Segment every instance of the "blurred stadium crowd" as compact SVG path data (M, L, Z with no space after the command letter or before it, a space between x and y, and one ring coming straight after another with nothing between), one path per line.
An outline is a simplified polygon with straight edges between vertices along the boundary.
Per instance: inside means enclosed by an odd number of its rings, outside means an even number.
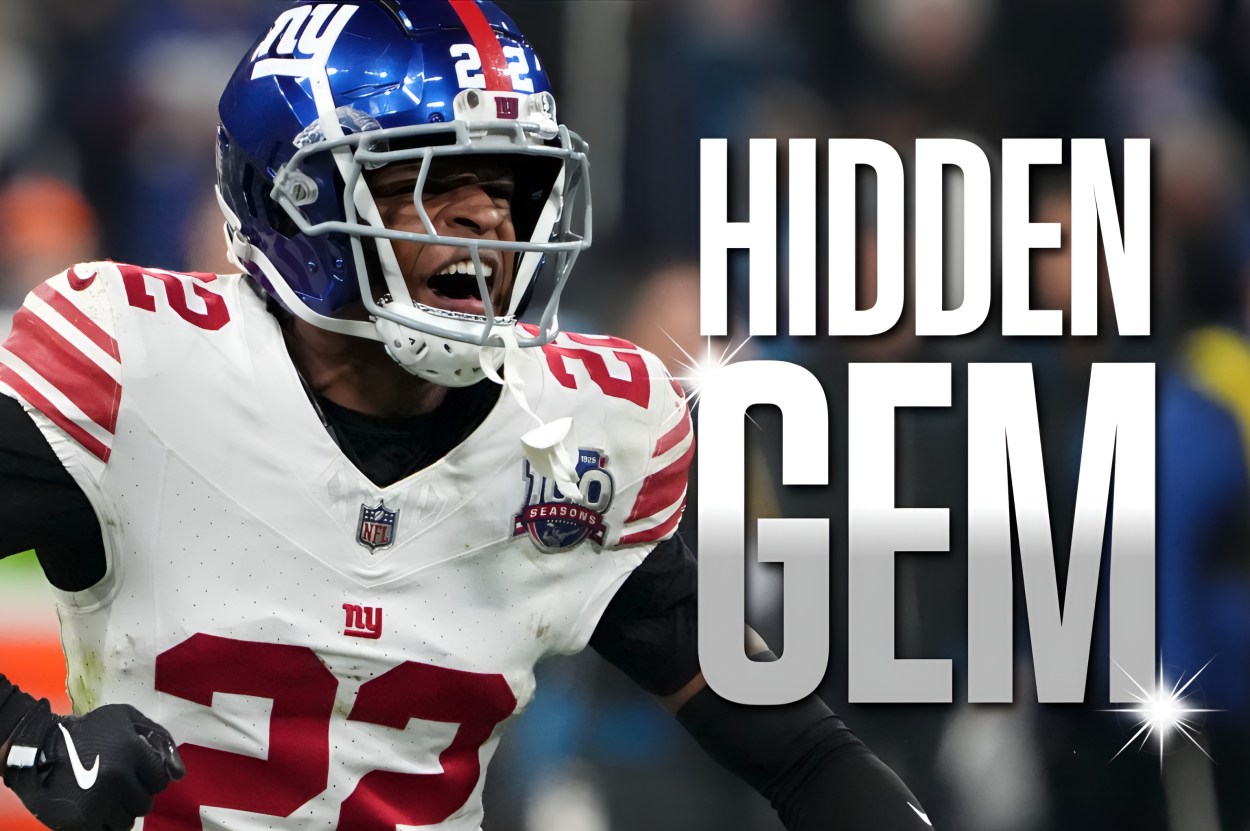
M951 554L900 555L898 655L955 658L956 703L947 707L851 706L845 702L845 543L834 540L832 656L823 695L924 800L936 827L969 831L1060 829L1250 830L1250 425L1250 343L1245 338L1250 259L1250 3L1237 0L514 0L504 5L543 54L560 94L561 119L591 141L597 245L579 264L567 297L564 328L618 333L662 355L678 375L683 353L703 354L698 332L699 137L727 137L740 152L751 138L869 136L892 143L906 160L917 137L962 137L978 142L992 159L1003 137L1149 137L1153 143L1153 336L1133 342L1116 338L1111 325L1096 339L1003 340L992 313L984 332L949 342L918 341L906 323L873 340L781 339L748 345L750 355L802 362L823 381L830 404L835 484L816 492L777 486L775 429L761 430L753 458L752 514L846 517L845 365L848 361L937 360L956 363L956 407L900 417L899 504L951 508ZM1198 740L1215 764L1177 737L1166 759L1130 750L1110 761L1135 728L1106 711L1106 620L1097 621L1086 706L1035 705L1022 596L1017 598L1019 679L1015 706L960 706L966 637L966 563L962 548L966 495L966 438L959 366L974 360L1033 361L1059 573L1063 586L1090 363L1109 359L1159 362L1158 596L1159 646L1170 677L1188 677L1215 658L1192 688L1207 709ZM212 187L216 97L240 55L281 5L278 0L0 0L0 306L11 310L31 287L72 262L100 257L178 269L227 270ZM763 801L707 762L669 717L592 654L546 668L537 700L504 743L487 788L487 831L775 830L780 827ZM1066 309L1070 263L1062 249L1033 258L1034 306ZM758 629L779 646L777 575L752 572L751 596ZM1070 213L1064 176L1035 176L1034 221L1064 222ZM0 610L0 672L21 645L21 622ZM861 218L861 281L872 283L871 216ZM6 830L19 821L0 812Z

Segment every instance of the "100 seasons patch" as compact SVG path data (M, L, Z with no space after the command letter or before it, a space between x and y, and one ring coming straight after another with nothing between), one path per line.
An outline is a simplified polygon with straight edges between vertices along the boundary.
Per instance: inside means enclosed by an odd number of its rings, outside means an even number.
M603 518L611 504L614 493L614 480L607 468L607 457L599 450L579 449L576 467L578 486L585 498L581 505L564 495L553 480L536 472L528 461L524 462L523 474L526 482L526 495L524 503L515 518L514 537L527 533L541 552L565 551L588 539L596 547L602 547L607 528Z

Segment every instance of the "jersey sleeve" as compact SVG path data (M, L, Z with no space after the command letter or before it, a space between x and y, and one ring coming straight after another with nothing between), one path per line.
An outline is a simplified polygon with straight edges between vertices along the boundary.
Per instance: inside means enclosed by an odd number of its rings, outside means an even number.
M106 286L107 264L76 265L32 290L14 317L11 333L0 348L0 392L18 400L42 431L59 459L80 484L97 483L112 452L122 394L121 360L112 307Z
M694 430L683 389L668 373L659 359L649 353L643 354L653 378L659 379L657 399L649 410L652 417L649 443L645 449L649 456L645 467L646 473L639 485L617 543L622 546L658 543L673 537L684 512L689 473L695 450Z
M682 388L673 380L658 357L619 339L569 334L567 347L557 342L557 349L545 348L550 365L552 353L567 360L567 374L584 371L585 375L562 379L558 371L551 372L562 389L579 388L586 397L576 423L601 426L608 470L614 479L615 492L604 520L608 529L599 554L588 550L585 556L592 584L581 593L584 603L556 652L573 653L583 649L608 605L626 581L656 547L675 536L684 511L689 471L694 455L695 437ZM622 642L616 653L633 652L635 647L609 634L601 642ZM599 352L611 352L616 360L611 362Z

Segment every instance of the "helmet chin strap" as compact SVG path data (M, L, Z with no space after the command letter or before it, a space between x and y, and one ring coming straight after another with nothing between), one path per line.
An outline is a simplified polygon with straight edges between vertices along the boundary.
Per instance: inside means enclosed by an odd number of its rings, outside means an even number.
M482 356L477 345L456 341L431 334L380 317L372 319L378 338L391 358L408 372L421 379L451 387L465 387L479 382L488 376L482 364Z
M423 333L379 317L374 322L387 353L398 363L413 375L447 386L462 387L487 379L502 386L537 426L521 436L523 452L535 471L555 481L562 494L580 504L585 504L586 498L579 487L576 466L578 448L572 418L566 417L547 423L538 416L528 402L521 368L516 365L520 349L514 327L499 327L496 333L504 346L479 346L452 341ZM475 366L465 366L469 350L476 350ZM445 368L438 364L445 361Z
M229 208L219 187L215 191L218 202L226 220L223 227L229 260L244 272L254 277L263 276L286 309L304 321L332 332L375 340L379 339L375 327L367 321L334 318L319 314L309 308L286 282L262 249L252 244L242 232L239 217Z
M524 454L536 472L555 481L563 495L580 504L586 504L586 496L579 487L576 466L578 448L572 417L563 417L549 423L542 420L529 405L520 368L516 366L520 349L514 330L510 328L500 336L504 342L504 347L481 347L481 368L487 378L503 387L538 426L521 436ZM498 368L502 365L504 371L501 378Z

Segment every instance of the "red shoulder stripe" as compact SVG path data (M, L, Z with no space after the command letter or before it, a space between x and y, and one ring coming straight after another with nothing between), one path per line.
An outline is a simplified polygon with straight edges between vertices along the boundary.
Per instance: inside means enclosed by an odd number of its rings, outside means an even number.
M658 457L675 447L689 435L692 429L692 424L688 410L684 410L678 424L658 440L653 453L653 457Z
M644 480L632 511L626 521L628 523L651 516L660 511L671 506L682 498L686 488L690 464L694 454L694 442L681 457L666 467L648 476Z
M655 527L623 536L620 540L620 545L625 545L637 543L658 541L666 536L677 526L681 519L685 503L684 498L682 502L669 518L659 525Z
M8 366L0 364L0 380L7 384L28 403L39 411L95 456L107 463L111 453L110 449L63 413Z
M86 337L115 359L120 361L120 355L116 340L66 298L46 283L37 287L33 293L55 310Z
M513 87L508 74L508 64L499 40L480 7L472 0L450 0L451 5L460 18L474 43L480 57L487 90L496 91L512 91Z
M115 431L120 399L121 388L119 383L86 355L28 309L22 308L15 314L12 332L4 344L6 348L32 368L45 380L61 392L95 422L111 433Z

